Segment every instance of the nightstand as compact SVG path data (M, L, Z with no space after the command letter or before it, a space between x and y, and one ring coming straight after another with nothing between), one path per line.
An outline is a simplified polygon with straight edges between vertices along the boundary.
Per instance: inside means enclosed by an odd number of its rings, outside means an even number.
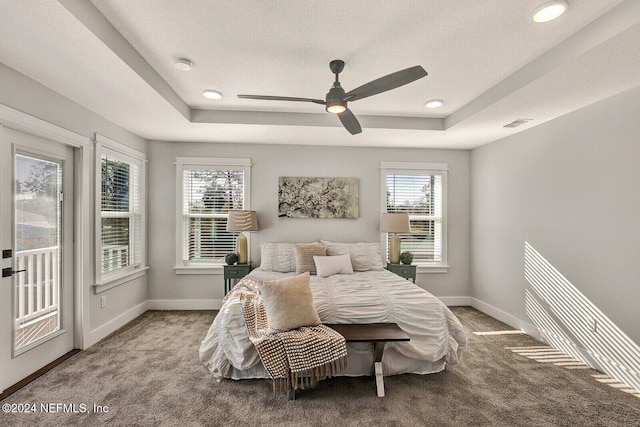
M415 284L416 278L416 265L397 264L387 263L386 269L408 280L411 279Z
M232 286L232 279L238 280L249 274L251 270L251 263L246 264L224 265L224 270L225 290L224 292L225 296L231 290Z

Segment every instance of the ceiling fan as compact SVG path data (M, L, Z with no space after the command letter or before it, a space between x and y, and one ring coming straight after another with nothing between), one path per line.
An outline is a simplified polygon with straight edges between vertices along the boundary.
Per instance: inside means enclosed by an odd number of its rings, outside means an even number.
M237 98L249 99L283 101L309 102L324 105L327 112L337 114L344 127L353 135L363 132L356 117L347 107L347 103L394 89L407 84L426 76L427 72L419 65L395 72L372 81L348 92L341 87L339 80L339 73L343 71L345 63L341 60L332 60L329 65L331 72L335 74L335 80L324 100L319 99L279 96L257 95L247 95L239 94Z

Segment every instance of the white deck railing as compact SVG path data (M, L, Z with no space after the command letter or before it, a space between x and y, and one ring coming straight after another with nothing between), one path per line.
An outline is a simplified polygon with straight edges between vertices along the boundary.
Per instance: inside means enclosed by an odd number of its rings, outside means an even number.
M17 274L16 288L17 308L15 323L16 331L56 312L59 306L59 276L58 247L50 247L16 252L17 264L17 270L27 270Z
M112 271L125 266L129 265L129 245L103 245L102 250L102 258L101 260L103 273Z

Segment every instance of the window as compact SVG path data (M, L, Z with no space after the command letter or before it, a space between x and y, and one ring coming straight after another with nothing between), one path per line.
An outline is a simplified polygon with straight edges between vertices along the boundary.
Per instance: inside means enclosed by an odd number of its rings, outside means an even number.
M448 169L446 164L383 162L381 168L382 174L382 212L398 213L405 212L409 214L412 233L400 234L401 240L401 250L413 252L414 257L413 263L421 267L429 267L428 271L437 272L446 272L447 265L446 244L446 210L447 176ZM387 249L387 257L390 236L384 232L384 244Z
M177 215L176 232L178 245L176 249L176 273L188 273L192 272L203 273L208 269L218 267L224 264L224 258L227 253L235 251L236 233L226 231L229 209L249 209L250 159L177 158Z
M98 211L96 240L98 244L96 266L97 285L103 285L133 273L143 267L144 217L144 154L98 135L96 137L99 168L97 175Z

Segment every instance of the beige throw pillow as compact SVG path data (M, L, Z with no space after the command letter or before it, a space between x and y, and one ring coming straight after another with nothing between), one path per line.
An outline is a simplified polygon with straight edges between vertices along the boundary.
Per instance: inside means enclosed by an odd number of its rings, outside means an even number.
M264 304L267 316L269 326L267 332L269 334L288 331L294 329L304 326L318 326L321 322L313 304L313 298L310 286L310 276L308 271L300 275L277 280L265 281L260 287L260 291Z
M313 257L316 256L326 256L326 249L324 243L312 243L310 244L295 244L296 271L297 275L308 271L311 274L316 274L316 268Z

